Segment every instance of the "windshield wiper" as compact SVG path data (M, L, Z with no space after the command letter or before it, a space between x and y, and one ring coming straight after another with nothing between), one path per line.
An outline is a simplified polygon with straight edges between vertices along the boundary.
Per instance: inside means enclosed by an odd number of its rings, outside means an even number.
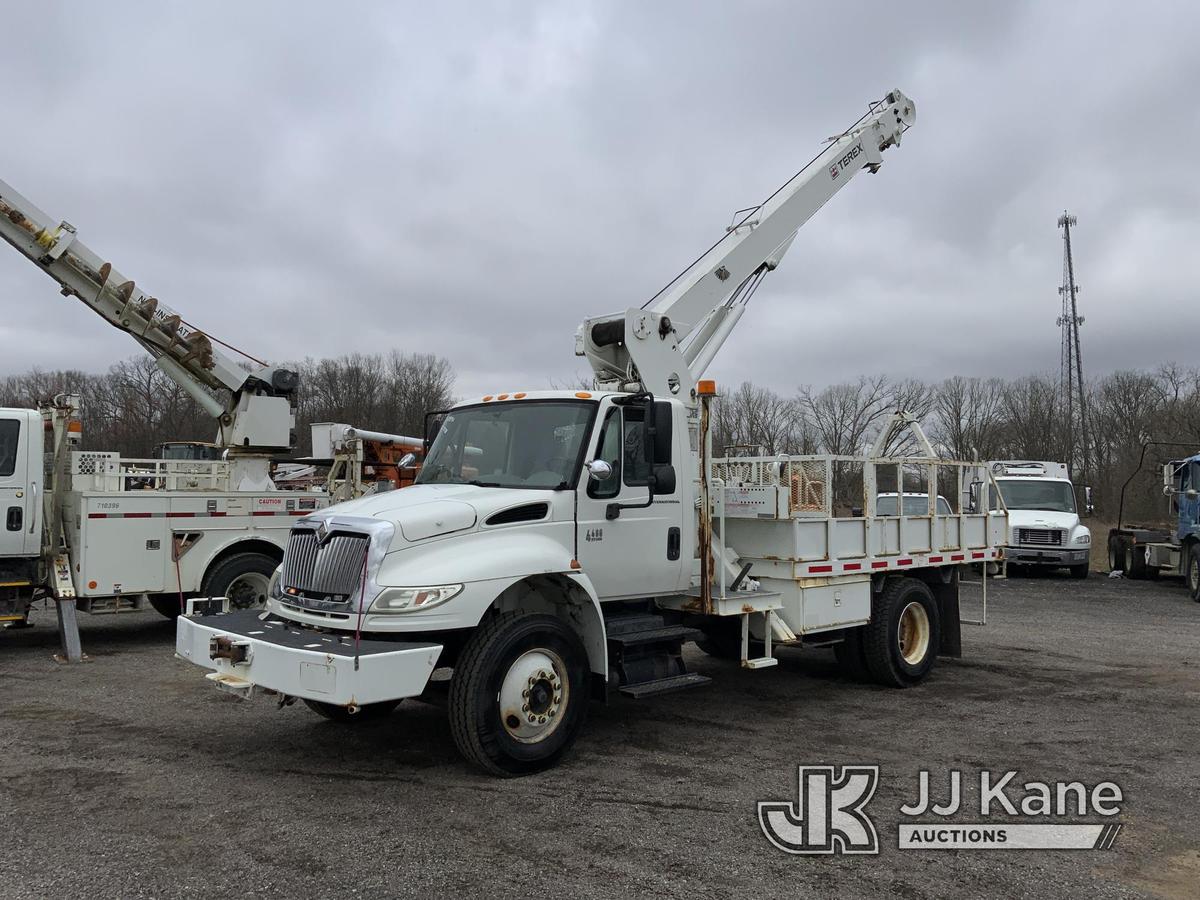
M488 482L477 480L470 480L463 483L470 485L481 487L501 487L500 483L496 482Z

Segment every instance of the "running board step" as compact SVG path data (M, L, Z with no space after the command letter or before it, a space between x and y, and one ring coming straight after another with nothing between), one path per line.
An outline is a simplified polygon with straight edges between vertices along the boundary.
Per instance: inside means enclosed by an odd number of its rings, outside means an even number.
M610 633L607 637L609 644L617 644L623 646L674 641L689 641L703 637L702 632L698 629L677 625L664 626L643 630L614 634Z
M618 687L619 693L634 699L638 699L704 685L710 682L711 678L695 673L685 673L666 678Z

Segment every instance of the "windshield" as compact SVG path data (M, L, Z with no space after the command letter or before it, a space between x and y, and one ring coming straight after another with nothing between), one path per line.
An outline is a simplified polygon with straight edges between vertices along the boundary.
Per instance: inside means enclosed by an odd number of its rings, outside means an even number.
M927 494L905 494L903 506L905 516L929 516ZM897 497L893 495L882 495L877 497L876 508L876 516L897 516ZM937 499L937 511L939 515L952 515L952 510L946 498L939 495Z
M566 401L532 401L500 403L454 409L447 414L416 480L417 484L471 484L488 487L566 489L576 482L585 442L596 407L594 403Z
M1072 485L1068 482L1043 480L1001 479L997 481L1007 508L1011 510L1037 510L1072 513L1076 511ZM993 502L992 509L996 508Z

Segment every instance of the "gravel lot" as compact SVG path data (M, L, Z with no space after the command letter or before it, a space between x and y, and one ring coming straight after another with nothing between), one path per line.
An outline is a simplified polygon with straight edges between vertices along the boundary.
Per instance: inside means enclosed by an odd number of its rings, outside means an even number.
M1200 609L1177 584L1093 579L1083 583L1055 576L994 583L986 628L965 627L965 657L943 663L922 687L898 692L843 681L827 651L784 651L778 668L752 673L688 650L694 668L717 679L709 687L651 700L594 705L582 740L562 767L541 777L505 782L475 773L457 757L444 716L437 708L409 702L385 723L339 727L297 705L280 711L266 699L245 703L210 689L198 669L172 658L173 625L151 613L115 618L81 617L87 664L64 668L50 659L57 646L52 609L38 613L34 630L0 634L0 892L5 896L405 895L626 897L652 893L668 896L979 896L1196 897L1200 873ZM1018 770L1020 780L1115 780L1125 791L1124 828L1112 851L898 851L898 806L916 797L917 771L924 766L944 781L947 768ZM756 799L794 800L797 764L880 764L882 781L870 808L884 845L879 857L832 858L787 856L768 845L756 823Z

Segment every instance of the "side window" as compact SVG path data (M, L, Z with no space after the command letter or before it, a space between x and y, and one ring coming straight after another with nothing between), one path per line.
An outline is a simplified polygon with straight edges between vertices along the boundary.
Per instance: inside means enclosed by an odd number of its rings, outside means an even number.
M596 457L609 463L612 468L612 472L609 477L603 480L589 480L588 489L588 496L599 499L613 498L619 493L621 481L622 440L621 411L614 407L607 413L598 444Z
M628 408L624 408L624 437L623 444L624 466L624 483L629 486L641 486L647 484L650 471L650 464L646 459L643 425L644 417L644 408Z
M13 419L0 419L0 476L10 476L15 473L20 433L20 421Z

